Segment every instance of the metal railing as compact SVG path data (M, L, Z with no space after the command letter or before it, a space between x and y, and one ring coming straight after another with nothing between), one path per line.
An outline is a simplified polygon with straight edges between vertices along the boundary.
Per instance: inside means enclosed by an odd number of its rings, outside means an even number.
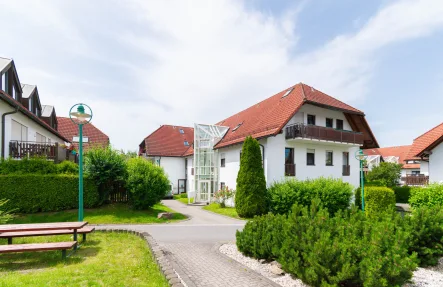
M304 138L309 139L313 139L346 143L356 144L363 145L363 134L358 132L339 130L333 128L321 127L323 126L310 125L298 123L286 127L286 139Z
M57 161L58 153L58 147L59 147L58 143L44 143L24 141L16 141L14 140L9 142L9 155L11 158L18 159L31 157L36 156L46 157L48 159Z
M296 174L296 165L294 164L285 164L285 176L295 176Z
M427 176L423 174L418 174L420 175L406 175L405 177L401 177L401 181L406 185L417 185L415 186L428 185L429 183L429 176Z

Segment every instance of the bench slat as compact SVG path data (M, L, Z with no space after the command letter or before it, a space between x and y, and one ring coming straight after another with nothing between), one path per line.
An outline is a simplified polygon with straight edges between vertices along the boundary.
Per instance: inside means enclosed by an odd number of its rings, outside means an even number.
M10 232L29 231L48 230L71 229L78 229L82 228L88 224L88 222L60 222L58 223L49 223L27 224L10 224L0 225L0 233L5 232Z
M19 237L39 236L52 235L56 235L73 234L73 230L48 230L44 231L36 231L16 232L8 232L0 233L0 238ZM84 227L82 228L77 230L77 233L80 234L90 233L94 231L96 227Z
M76 241L71 241L69 242L44 243L23 244L7 245L0 245L0 253L7 253L20 252L35 251L58 250L64 250L69 249L74 247L77 243Z

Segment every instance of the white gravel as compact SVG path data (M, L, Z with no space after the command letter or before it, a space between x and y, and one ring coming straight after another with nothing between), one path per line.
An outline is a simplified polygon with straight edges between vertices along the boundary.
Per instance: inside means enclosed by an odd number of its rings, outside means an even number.
M267 263L262 260L258 260L245 256L238 251L236 245L232 243L228 244L225 244L220 247L220 252L255 271L273 281L283 287L308 287L310 286L305 284L299 279L295 278L288 274L276 275L270 271L271 263ZM413 273L412 282L404 285L404 287L443 287L443 258L441 258L437 266L426 268L419 268Z

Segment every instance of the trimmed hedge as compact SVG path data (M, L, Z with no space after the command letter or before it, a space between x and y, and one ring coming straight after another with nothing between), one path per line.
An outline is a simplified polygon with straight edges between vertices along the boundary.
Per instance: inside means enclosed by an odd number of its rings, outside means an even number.
M51 175L27 174L23 175L19 174L14 174L10 175L0 175L0 198L9 200L4 207L8 210L14 210L15 212L30 213L50 211L57 211L69 209L73 209L78 207L78 176L68 175ZM98 202L98 192L94 181L85 177L84 182L84 206L88 208L97 206Z
M432 184L425 187L416 187L411 190L411 194L409 200L411 207L415 208L423 206L434 206L438 205L443 206L443 184Z
M284 214L290 212L292 206L297 203L303 206L309 206L314 198L319 198L321 201L323 206L329 210L330 214L333 214L339 210L348 208L349 206L352 194L352 188L349 184L344 182L340 179L326 178L321 177L316 179L311 179L303 181L295 180L289 180L273 183L268 189L268 194L270 211L276 214Z
M395 210L395 195L393 190L389 188L385 187L366 187L365 190L365 211L368 216L377 216L386 211L391 211Z
M407 186L403 186L399 187L392 187L393 190L395 194L397 204L398 203L408 203L409 201L411 187Z

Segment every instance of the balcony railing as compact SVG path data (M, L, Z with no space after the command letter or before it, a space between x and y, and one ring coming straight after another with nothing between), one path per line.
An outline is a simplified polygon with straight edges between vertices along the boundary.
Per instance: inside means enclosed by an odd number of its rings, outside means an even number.
M350 176L350 165L344 165L341 167L343 167L342 171L342 175L345 176Z
M406 185L418 186L425 185L429 184L429 176L423 175L424 174L421 174L417 175L406 175L405 177L401 177L401 181Z
M296 174L296 165L294 164L285 164L285 176L295 176Z
M75 161L75 156L71 160L71 153L64 148L60 146L57 142L53 143L43 143L39 142L19 141L13 140L9 142L9 157L15 159L19 159L33 157L44 157L49 160L52 160L56 162L59 162L63 160L70 160Z
M291 139L300 138L321 140L362 145L363 145L363 134L358 132L349 131L341 130L313 125L301 124L294 124L286 127L286 139Z

